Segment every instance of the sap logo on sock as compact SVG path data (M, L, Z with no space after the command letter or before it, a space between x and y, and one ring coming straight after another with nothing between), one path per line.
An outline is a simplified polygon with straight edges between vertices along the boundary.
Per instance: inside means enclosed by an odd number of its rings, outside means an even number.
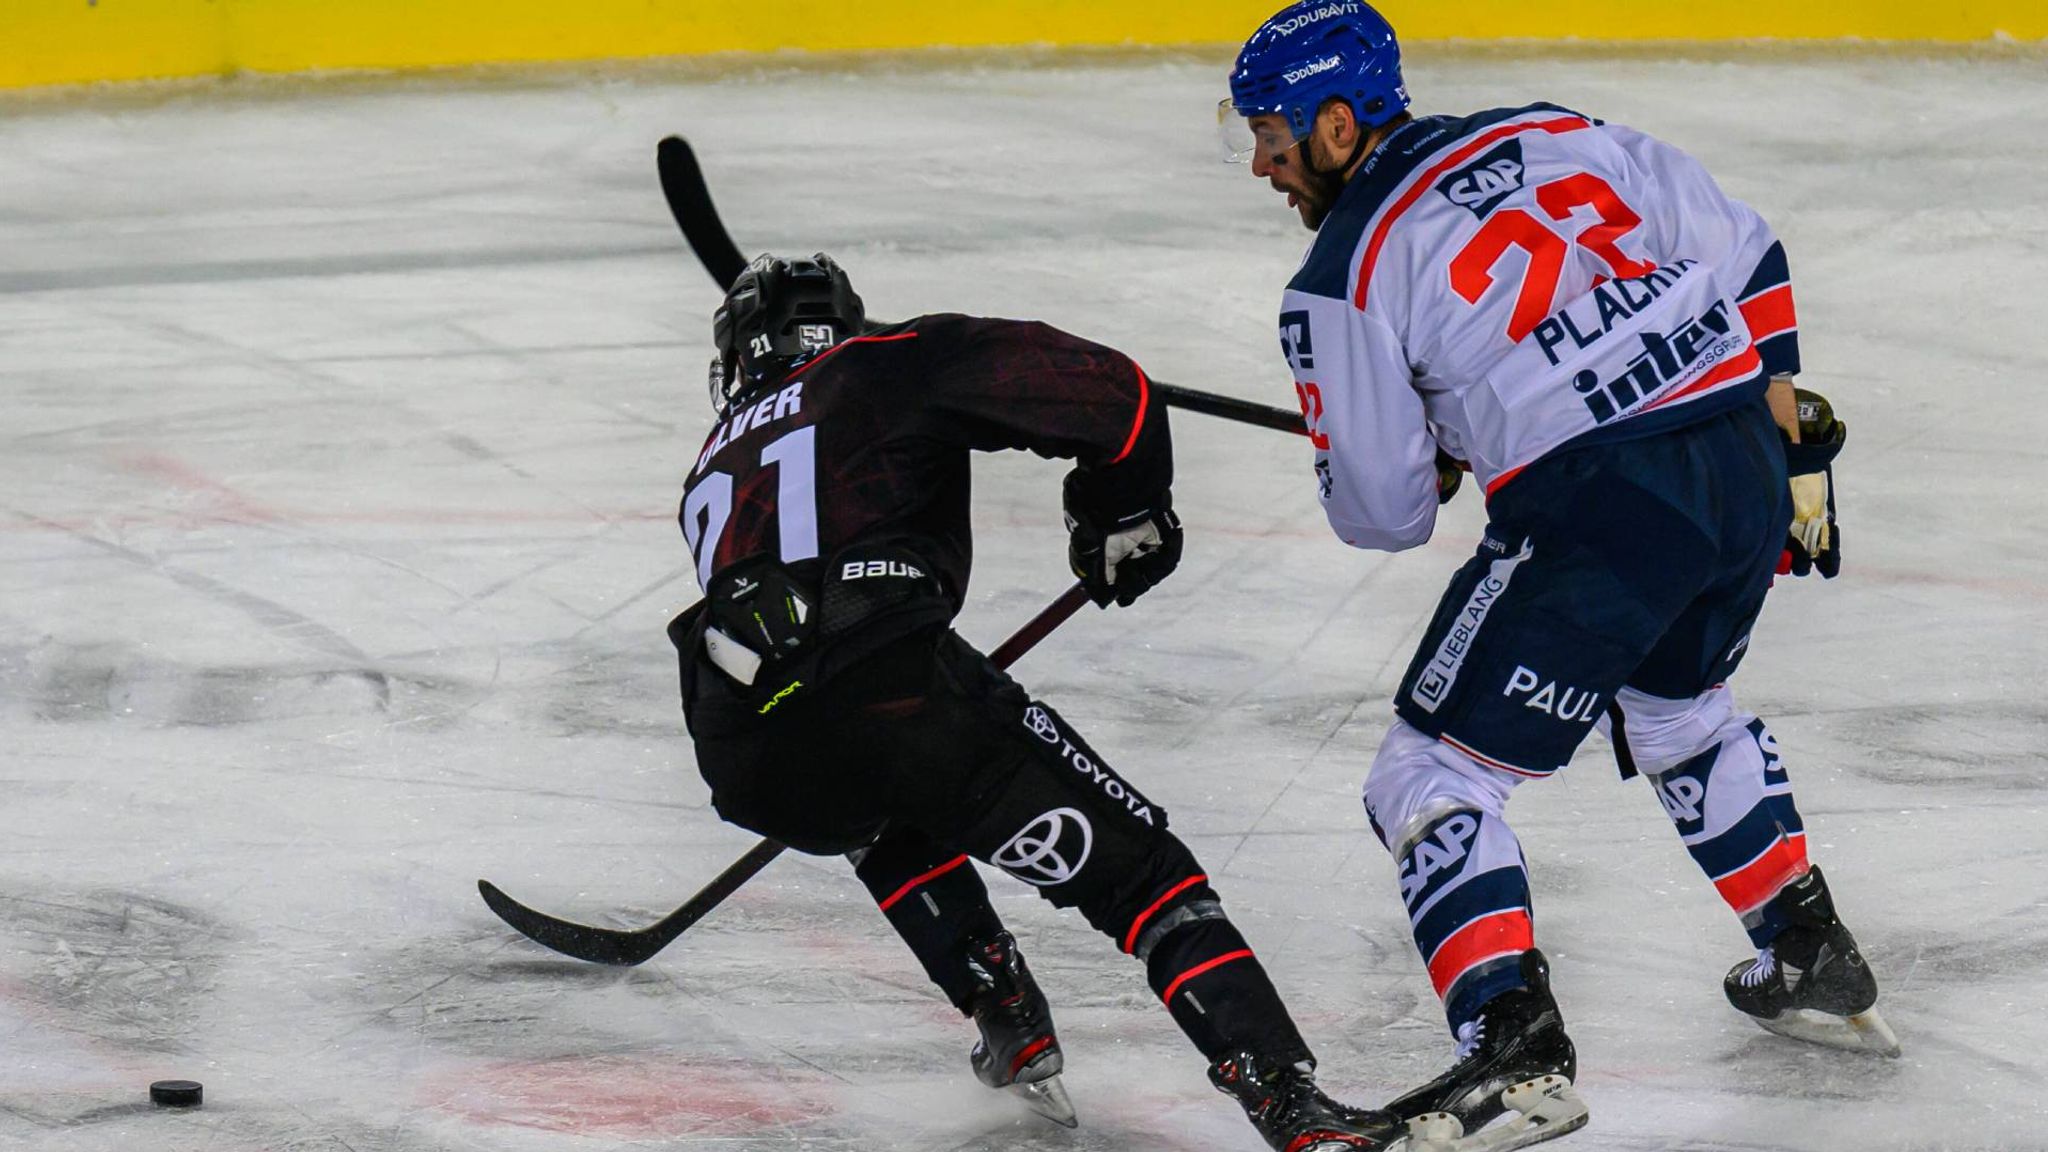
M843 565L840 580L847 581L868 578L885 577L921 579L926 575L921 569L907 562L882 560L850 561Z
M1524 186L1525 169L1521 141L1510 139L1482 156L1471 164L1449 175L1436 186L1438 191L1453 203L1472 211L1477 216L1483 218Z
M1556 681L1545 681L1539 674L1525 666L1517 665L1502 695L1510 697L1524 695L1523 706L1541 711L1563 722L1591 722L1600 699L1598 694L1568 686L1560 688Z
M1034 886L1046 887L1065 883L1077 876L1086 864L1092 850L1092 828L1085 816L1076 809L1063 807L1043 813L1030 822L993 854L991 862L1014 877Z
M1399 882L1405 906L1412 915L1429 896L1444 887L1452 876L1461 869L1479 829L1480 815L1472 812L1457 812L1447 817L1432 830L1426 833L1403 858L1400 865Z
M1766 787L1789 784L1789 777L1781 757L1778 744L1761 719L1753 719L1746 728L1757 745L1764 762L1763 778Z
M1024 726L1045 743L1059 746L1062 760L1089 779L1110 799L1122 804L1131 816L1153 826L1157 823L1151 805L1105 767L1095 763L1090 756L1062 736L1056 723L1044 708L1035 704L1026 709L1023 719Z
M1675 824L1681 825L1699 822L1702 818L1702 803L1707 789L1701 781L1686 775L1671 775L1652 778L1662 805Z

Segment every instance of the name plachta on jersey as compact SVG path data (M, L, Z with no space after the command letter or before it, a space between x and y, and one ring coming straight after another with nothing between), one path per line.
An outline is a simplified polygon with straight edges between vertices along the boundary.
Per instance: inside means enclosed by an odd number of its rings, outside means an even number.
M1510 196L1524 187L1525 167L1522 141L1517 138L1510 138L1467 165L1448 175L1436 185L1436 190L1454 204L1467 209L1483 219Z

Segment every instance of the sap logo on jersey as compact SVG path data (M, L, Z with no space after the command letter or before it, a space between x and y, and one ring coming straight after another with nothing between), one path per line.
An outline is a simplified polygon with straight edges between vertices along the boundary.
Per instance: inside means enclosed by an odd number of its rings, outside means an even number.
M1310 313L1305 310L1292 310L1281 313L1279 320L1279 336L1283 354L1297 373L1314 369L1313 342L1310 323Z
M1510 139L1439 182L1436 189L1454 204L1467 209L1483 219L1510 196L1524 186L1525 168L1521 140Z
M1050 713L1040 705L1035 704L1026 709L1022 724L1035 736L1049 745L1058 744L1062 760L1089 779L1110 799L1122 804L1132 817L1156 826L1153 808L1146 800L1106 768L1095 763L1090 756L1064 737Z
M1048 811L1033 819L992 855L991 862L1014 877L1034 886L1045 887L1066 883L1078 875L1086 864L1092 850L1092 828L1084 814L1073 808L1064 807Z
M1439 890L1464 861L1479 830L1481 817L1477 813L1462 811L1446 817L1432 830L1425 831L1400 861L1399 883L1404 904L1412 916L1430 895Z
M1747 331L1734 329L1731 305L1724 297L1700 315L1684 322L1669 334L1646 332L1639 334L1645 348L1613 379L1603 382L1598 373L1590 369L1579 372L1572 381L1597 425L1606 423L1669 390L1702 375L1711 367L1743 351L1750 343Z
M1517 665L1502 694L1510 697L1525 695L1524 706L1541 711L1561 721L1572 722L1591 722L1600 698L1596 693L1567 686L1561 688L1555 680L1546 681L1541 675L1525 666Z

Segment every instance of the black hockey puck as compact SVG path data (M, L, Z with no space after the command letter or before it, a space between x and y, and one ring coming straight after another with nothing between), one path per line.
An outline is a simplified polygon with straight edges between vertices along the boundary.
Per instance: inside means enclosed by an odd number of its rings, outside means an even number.
M188 1080L163 1080L152 1083L149 1090L152 1103L162 1107L185 1108L196 1107L201 1104L203 1089L200 1083Z

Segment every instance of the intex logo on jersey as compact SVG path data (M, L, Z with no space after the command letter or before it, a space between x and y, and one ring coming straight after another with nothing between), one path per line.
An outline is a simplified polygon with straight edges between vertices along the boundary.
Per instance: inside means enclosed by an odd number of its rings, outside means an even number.
M871 560L867 561L850 561L845 563L840 574L841 581L883 577L923 579L926 574L916 566L902 561Z
M1034 886L1046 887L1065 883L1077 876L1086 864L1092 849L1092 828L1084 815L1076 809L1061 807L1036 817L993 854L991 862L1014 877Z
M1525 172L1522 145L1520 139L1510 139L1445 178L1436 186L1438 191L1453 203L1469 210L1482 219L1514 193L1523 188Z
M1033 704L1023 714L1023 724L1035 736L1049 745L1059 745L1061 758L1078 772L1088 777L1111 799L1123 804L1132 817L1157 826L1152 806L1117 777L1072 744L1061 732L1055 720L1043 707Z
M1589 369L1578 373L1572 382L1597 424L1604 424L1672 388L1696 378L1715 365L1748 347L1748 333L1733 330L1730 305L1724 298L1698 316L1685 322L1669 335L1649 331L1640 335L1644 348L1614 379L1603 382L1597 372Z
M1460 871L1479 829L1481 817L1477 812L1456 812L1446 817L1431 830L1426 830L1400 862L1399 883L1405 905L1412 917L1428 898L1447 886L1449 880Z
M1525 707L1542 711L1560 721L1585 723L1593 720L1600 698L1598 694L1568 686L1562 687L1554 680L1547 681L1535 671L1518 664L1511 676L1502 694L1509 697L1520 695L1528 697L1523 702Z
M1288 84L1297 83L1309 77L1333 70L1342 64L1342 55L1333 55L1308 64L1300 68L1284 72L1283 77Z

